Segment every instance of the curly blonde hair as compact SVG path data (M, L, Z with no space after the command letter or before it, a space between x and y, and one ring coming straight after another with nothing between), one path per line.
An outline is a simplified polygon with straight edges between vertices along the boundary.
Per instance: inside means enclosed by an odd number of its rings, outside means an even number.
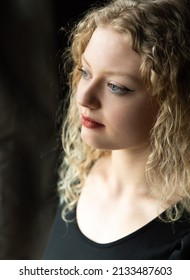
M124 35L130 34L132 47L142 58L141 72L143 81L157 99L160 110L155 124L150 134L150 153L146 167L146 177L151 186L156 192L161 202L169 201L175 194L180 201L166 210L167 221L174 221L181 217L184 210L190 212L190 38L189 34L190 26L190 7L187 0L114 0L101 6L91 8L72 30L70 36L70 46L63 55L64 62L67 70L70 69L68 74L69 94L69 104L66 117L63 123L62 135L63 151L63 160L59 170L60 179L58 183L59 196L64 204L62 219L66 219L67 213L75 208L86 177L96 160L109 152L91 148L82 141L80 135L81 123L75 98L77 85L81 76L77 68L81 65L81 57L95 29L99 26L110 26Z

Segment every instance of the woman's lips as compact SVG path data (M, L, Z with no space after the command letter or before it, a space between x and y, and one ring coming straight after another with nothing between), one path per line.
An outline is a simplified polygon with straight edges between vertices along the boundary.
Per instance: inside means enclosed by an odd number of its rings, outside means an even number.
M94 128L92 129L96 128L100 128L104 127L104 125L95 121L95 120L85 116L85 115L82 114L81 116L82 118L82 125L86 127L87 128Z

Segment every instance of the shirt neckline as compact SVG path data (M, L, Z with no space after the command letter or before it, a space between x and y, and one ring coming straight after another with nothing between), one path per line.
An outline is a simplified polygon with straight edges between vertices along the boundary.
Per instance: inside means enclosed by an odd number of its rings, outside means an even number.
M75 219L75 225L77 232L80 237L81 238L86 242L95 247L103 248L112 247L124 242L126 242L130 239L134 238L143 232L147 230L158 223L162 221L157 217L156 217L143 226L129 234L125 235L125 236L113 241L106 243L99 243L95 241L94 241L85 235L81 230L77 222L77 219ZM164 213L163 211L162 215Z

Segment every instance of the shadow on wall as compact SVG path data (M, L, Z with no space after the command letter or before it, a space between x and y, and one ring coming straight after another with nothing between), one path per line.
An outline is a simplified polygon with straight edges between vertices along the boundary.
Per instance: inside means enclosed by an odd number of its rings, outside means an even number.
M55 212L57 201L56 193L57 169L59 146L56 119L56 112L60 95L56 56L57 50L57 27L55 22L53 1L43 0L39 1L25 0L7 0L0 4L0 34L1 38L0 51L0 259L40 259L46 243Z

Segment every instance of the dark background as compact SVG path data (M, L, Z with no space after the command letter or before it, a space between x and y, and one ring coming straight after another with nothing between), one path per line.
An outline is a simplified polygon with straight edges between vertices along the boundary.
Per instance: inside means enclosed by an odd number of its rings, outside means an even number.
M82 15L84 11L97 1L89 0L76 2L60 0L7 0L0 3L0 259L41 259L48 239L58 203L56 191L58 178L57 171L61 151L60 134L61 123L64 112L62 108L65 92L62 87L64 80L60 72L61 66L61 53L67 43L67 37L61 28L72 26Z

